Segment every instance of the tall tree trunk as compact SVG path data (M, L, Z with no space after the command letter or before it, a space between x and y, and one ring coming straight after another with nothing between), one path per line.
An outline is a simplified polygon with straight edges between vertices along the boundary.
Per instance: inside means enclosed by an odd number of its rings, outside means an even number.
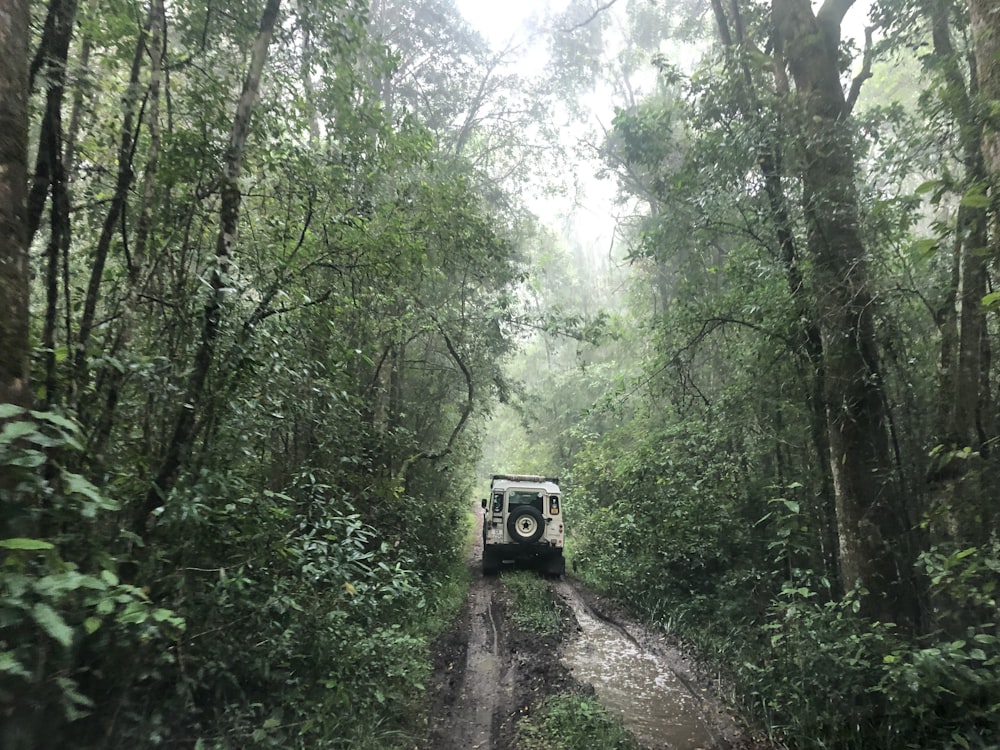
M941 421L939 435L945 449L941 462L929 476L933 505L941 509L945 523L938 530L965 541L982 539L984 510L981 497L983 493L968 477L978 475L982 467L978 460L948 460L954 450L972 449L977 456L986 449L988 438L984 430L989 402L989 385L983 386L984 346L987 330L985 312L981 303L987 288L987 258L983 251L988 242L988 218L985 208L962 202L956 216L951 282L943 308L937 315L941 334ZM952 112L956 125L964 172L961 185L964 192L981 186L987 178L982 151L983 123L975 109L976 86L975 69L970 70L967 82L963 59L953 47L951 29L954 3L949 0L925 0L924 11L930 19L935 56L944 85L942 100Z
M149 19L139 34L130 72L128 87L123 105L124 109L118 151L118 166L115 189L96 246L78 331L74 361L75 379L79 394L83 393L88 375L87 348L93 329L104 271L113 236L126 202L133 178L133 152L135 120L140 88L139 79L142 62L146 49L146 39L149 32Z
M1000 119L995 115L995 108L1000 102L1000 9L994 0L968 0L980 95L987 104L985 111L994 113L991 117L986 120L982 140L982 148L987 167L995 179L1000 179ZM1000 252L995 257L1000 258ZM1000 241L994 238L995 243Z
M778 248L778 253L796 316L796 352L804 356L809 380L807 407L810 418L810 437L820 473L823 497L831 498L833 491L829 457L830 453L824 395L824 364L822 336L811 307L800 264L800 252L789 210L784 181L784 171L780 140L782 132L771 132L769 125L762 124L761 140L756 155L761 172ZM729 65L738 64L744 83L745 99L739 103L748 119L762 121L763 109L755 93L752 73L747 63L745 29L737 0L731 3L728 16L721 0L711 0L722 43L726 49ZM780 96L789 95L789 84L785 70L784 52L779 37L774 49L775 92ZM836 511L833 503L828 500L820 510L825 521L824 528L836 527ZM826 538L823 545L832 551L827 562L832 568L836 567L833 538Z
M1000 114L1000 19L1000 8L994 0L968 0L978 86L979 110L989 114L984 120L981 141L981 150L990 186L989 248L994 264L1000 264ZM992 361L990 339L984 325L980 355L980 424L986 444L994 444L1000 433L1000 415L994 411L997 400L992 392ZM996 533L1000 528L1000 514L993 503L989 503L989 513L992 517L989 531ZM997 471L996 460L993 460L993 471ZM994 456L999 451L993 447Z
M221 176L220 224L216 242L215 263L211 276L209 293L204 310L201 339L193 361L185 396L175 422L172 436L159 469L148 491L142 510L142 520L164 503L190 453L195 434L196 416L204 400L205 385L213 362L226 293L231 286L229 274L237 237L241 199L239 182L253 110L256 103L260 80L280 6L281 0L267 0L253 47L248 71L238 103Z
M29 273L27 230L27 171L29 79L28 54L30 6L28 0L0 0L0 92L0 402L26 406L30 404Z
M125 299L121 307L117 349L124 350L129 347L135 315L145 271L148 248L154 224L154 206L156 179L160 154L161 132L159 117L166 33L166 16L163 0L152 0L149 13L149 26L150 80L147 98L146 114L149 142L140 198L139 217L132 251L128 266L128 281ZM100 458L111 434L121 390L126 376L124 368L114 368L108 375L105 399L90 447L94 456Z
M802 179L808 250L813 263L815 307L823 348L825 405L838 528L841 578L846 588L864 588L872 594L865 602L870 615L884 619L912 619L915 615L911 591L902 578L896 552L906 549L906 530L893 477L894 464L888 438L888 411L877 356L872 309L854 180L857 168L852 135L847 125L847 101L839 79L840 24L854 0L827 0L815 15L808 0L772 0L773 20L795 83L795 95L805 115L801 137L804 160Z
M28 109L30 96L28 56L30 8L29 0L0 0L0 405L30 406L29 270L27 219L28 186ZM8 690L0 701L0 746L8 750L30 750L44 746L42 727L46 716L34 696ZM0 509L5 523L0 528L1 536L21 536L24 530L18 527L19 515L8 504ZM11 503L9 492L19 483L16 474L8 474L8 467L0 466L0 497ZM23 628L12 633L15 640L26 635Z
M40 224L45 201L56 171L56 164L62 157L62 129L61 111L65 88L65 77L69 46L72 35L77 6L76 0L52 0L47 15L39 48L31 65L30 74L32 86L37 73L44 68L46 83L46 97L45 114L42 121L35 164L35 172L28 199L28 243L32 240Z

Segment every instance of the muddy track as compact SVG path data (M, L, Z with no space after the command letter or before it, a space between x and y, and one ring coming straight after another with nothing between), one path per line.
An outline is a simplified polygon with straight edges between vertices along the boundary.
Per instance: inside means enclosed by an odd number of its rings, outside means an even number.
M553 692L563 692L576 688L568 671L558 658L559 637L542 637L510 628L507 617L508 605L500 578L482 576L477 558L470 562L472 581L465 606L454 628L437 640L432 649L434 672L429 690L430 706L429 735L421 747L427 750L515 750L516 720L533 710L540 698Z
M516 722L535 711L545 696L562 693L594 694L613 713L619 714L647 750L713 750L758 747L744 737L682 652L659 635L630 620L614 604L596 597L571 579L550 581L551 590L563 613L563 632L558 636L542 637L515 629L507 617L509 608L501 578L482 576L477 553L470 561L472 581L466 604L454 627L433 644L434 672L428 690L429 717L426 738L417 746L426 750L517 750Z

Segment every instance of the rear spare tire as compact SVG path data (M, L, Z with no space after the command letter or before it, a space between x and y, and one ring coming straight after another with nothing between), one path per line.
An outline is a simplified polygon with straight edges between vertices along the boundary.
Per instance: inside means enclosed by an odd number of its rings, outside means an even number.
M545 521L542 512L532 506L524 505L516 508L510 512L507 523L507 530L515 542L526 544L536 542L545 532Z

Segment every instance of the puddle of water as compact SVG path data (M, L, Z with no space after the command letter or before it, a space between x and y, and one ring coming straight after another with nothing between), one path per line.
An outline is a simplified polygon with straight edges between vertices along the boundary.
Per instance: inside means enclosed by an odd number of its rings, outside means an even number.
M579 681L592 685L600 702L611 713L619 716L644 746L666 750L696 750L713 745L713 737L701 713L699 701L678 678L663 658L642 650L615 628L593 617L571 596L569 602L583 631L564 648L563 659Z

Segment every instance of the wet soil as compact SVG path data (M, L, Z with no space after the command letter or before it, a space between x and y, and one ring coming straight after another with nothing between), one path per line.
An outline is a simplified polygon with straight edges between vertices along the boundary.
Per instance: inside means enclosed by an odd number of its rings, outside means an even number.
M571 693L594 695L611 713L619 715L646 750L762 750L728 713L718 696L717 686L688 654L663 636L630 619L616 604L594 595L572 578L548 581L563 615L563 630L559 636L543 637L517 629L507 615L509 608L501 578L482 576L477 552L470 561L472 582L466 604L454 627L439 638L432 648L434 670L428 690L428 729L421 750L518 750L516 723L533 712L548 695Z

